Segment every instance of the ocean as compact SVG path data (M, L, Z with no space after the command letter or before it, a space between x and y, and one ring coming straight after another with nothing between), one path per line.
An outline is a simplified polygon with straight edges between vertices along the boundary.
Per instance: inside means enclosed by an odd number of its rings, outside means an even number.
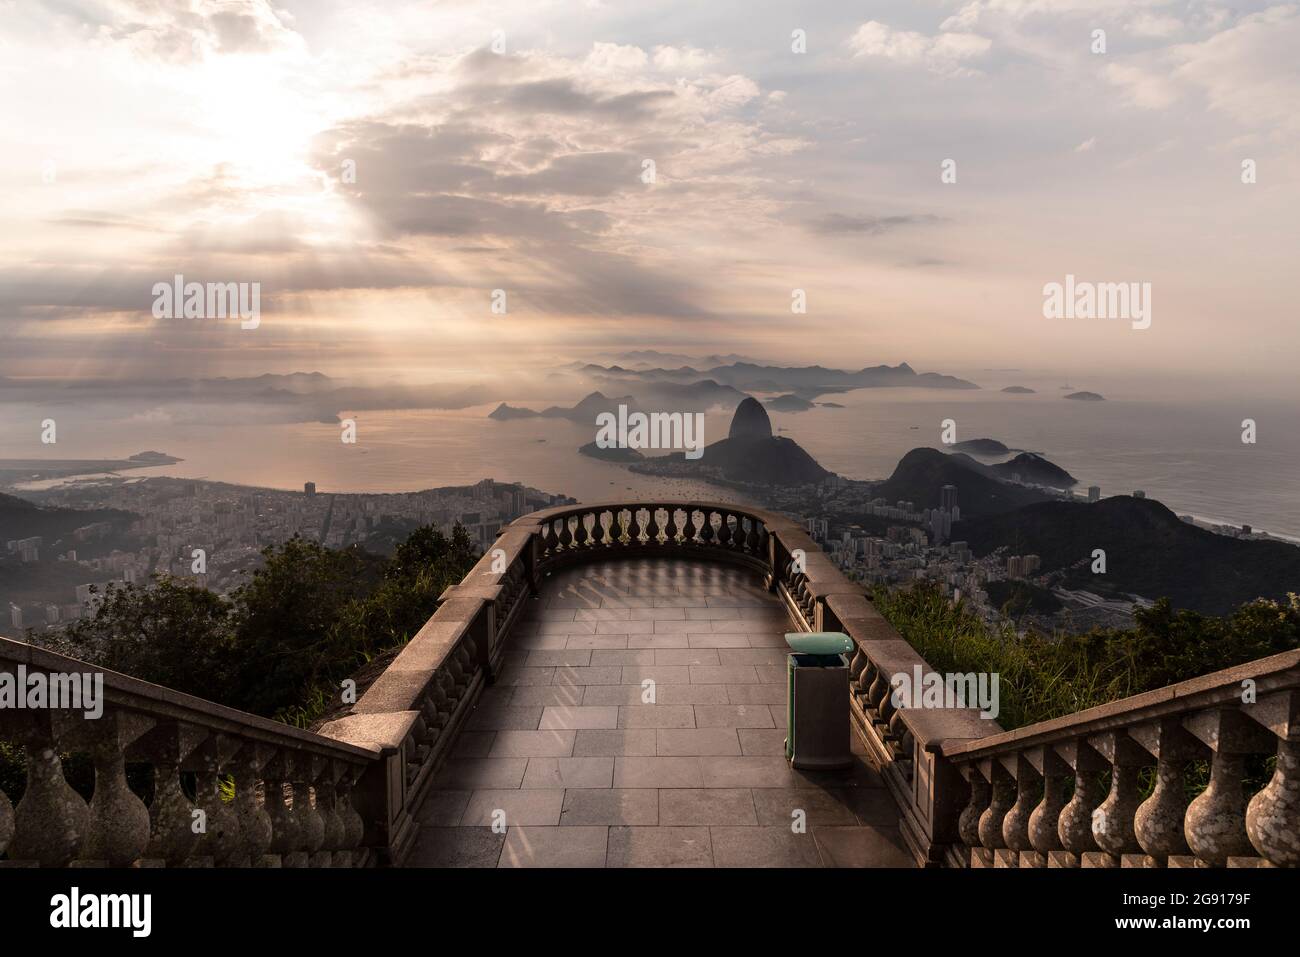
M846 407L771 414L774 428L798 442L826 468L853 479L887 478L902 455L918 446L940 447L943 420L954 420L957 440L991 437L1011 447L1039 452L1075 476L1083 488L1096 483L1106 496L1141 490L1179 513L1300 538L1300 415L1300 403L1239 401L1216 397L1193 403L1110 394L1104 402L1068 401L1057 385L1030 384L1042 390L1033 395L1009 395L993 390L871 389L820 398ZM212 409L66 405L54 411L10 402L0 415L0 458L73 458L119 457L154 449L184 459L178 464L123 472L132 476L165 475L288 489L313 481L321 492L393 492L472 483L488 477L594 501L634 494L652 497L738 499L734 491L706 484L638 476L619 466L578 455L577 448L594 438L595 426L558 419L492 420L486 417L496 403L454 412L418 410L358 413L358 443L343 445L333 423L271 423L256 409L222 408L221 422L212 422ZM713 412L705 417L705 442L725 437L731 413ZM57 414L60 441L53 446L40 445L38 422ZM1249 416L1257 422L1257 443L1243 444L1241 422Z

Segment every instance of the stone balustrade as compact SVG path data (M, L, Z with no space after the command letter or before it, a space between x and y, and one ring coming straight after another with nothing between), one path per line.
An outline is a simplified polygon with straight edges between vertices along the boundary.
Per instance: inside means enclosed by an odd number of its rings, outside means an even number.
M17 641L0 638L0 669L20 694L34 681L59 682L85 674L102 683L102 697L92 710L47 706L68 701L40 701L41 707L0 707L0 739L25 753L25 777L20 796L0 794L0 866L171 866L348 867L369 865L371 856L363 843L363 822L352 802L354 787L378 753L176 692ZM70 756L86 756L93 766L94 786L89 802L66 780L64 765ZM148 804L128 785L128 768L137 779L147 781Z
M575 563L616 558L706 558L739 564L757 571L785 608L793 631L842 631L852 637L849 716L899 808L903 838L921 866L1176 866L1300 864L1300 651L1286 654L1010 733L969 707L896 707L894 677L932 670L794 521L776 513L740 506L694 501L594 504L537 511L510 524L462 582L445 591L439 609L346 714L311 734L107 672L108 708L98 721L56 711L0 712L0 740L21 742L28 756L26 789L16 806L0 791L0 864L64 865L78 861L225 866L322 866L401 865L414 845L418 809L484 688L494 682L511 629L544 576ZM22 664L56 672L90 667L17 642L0 641L0 671ZM67 753L86 753L95 765L96 786L88 803L67 784L59 761ZM1243 772L1251 755L1276 756L1271 780L1248 799L1242 790ZM1187 806L1183 789L1183 769L1196 760L1209 762L1209 787ZM153 797L147 807L127 785L126 766L136 762L154 769ZM1242 681L1254 682L1256 703L1241 703ZM198 809L207 823L202 833L190 827Z
M1290 651L1067 716L981 739L944 742L940 751L969 783L969 801L960 816L961 845L952 851L953 862L982 867L1300 867L1300 651ZM1250 795L1245 775L1250 759L1258 767L1272 766L1271 777ZM1188 803L1188 768L1208 770L1208 785Z

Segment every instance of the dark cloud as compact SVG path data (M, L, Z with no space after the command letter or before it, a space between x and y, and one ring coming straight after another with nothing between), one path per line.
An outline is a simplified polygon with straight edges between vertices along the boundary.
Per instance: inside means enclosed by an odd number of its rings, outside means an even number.
M913 214L882 216L829 213L809 222L808 226L813 232L824 235L879 235L902 227L921 225L935 225L944 220L940 217L929 214Z

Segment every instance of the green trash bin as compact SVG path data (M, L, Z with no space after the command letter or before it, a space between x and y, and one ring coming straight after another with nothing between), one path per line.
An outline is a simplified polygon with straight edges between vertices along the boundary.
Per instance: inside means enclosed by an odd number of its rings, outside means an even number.
M849 665L846 655L855 648L848 635L838 632L786 633L786 640L792 651L788 658L786 755L793 767L804 769L827 769L847 767L852 761L849 738Z

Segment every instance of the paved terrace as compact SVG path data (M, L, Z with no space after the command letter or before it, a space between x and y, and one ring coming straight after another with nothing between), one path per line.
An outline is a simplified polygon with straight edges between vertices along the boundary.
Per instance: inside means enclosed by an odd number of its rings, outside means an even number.
M721 866L915 866L899 834L897 809L880 776L859 752L855 766L842 772L792 771L784 756L787 615L753 572L703 561L657 558L584 564L549 577L508 640L502 674L482 697L417 816L420 831L408 866L552 867ZM798 809L807 815L803 834L791 827ZM654 703L643 703L645 681L653 681ZM490 827L503 812L505 828Z

